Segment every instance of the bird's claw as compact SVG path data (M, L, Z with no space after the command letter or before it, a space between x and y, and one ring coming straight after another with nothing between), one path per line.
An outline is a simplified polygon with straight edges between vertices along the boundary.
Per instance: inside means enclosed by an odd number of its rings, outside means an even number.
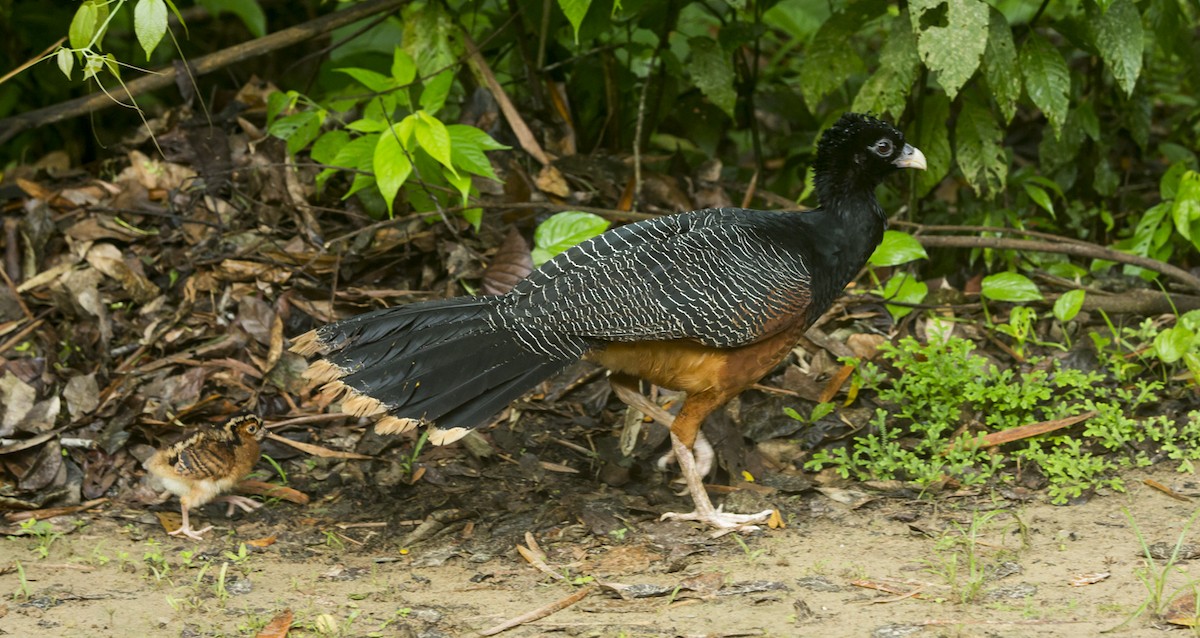
M701 522L716 528L711 537L716 538L732 532L747 534L762 529L754 523L766 523L774 513L774 510L767 510L754 514L736 514L723 512L720 506L715 511L708 513L697 511L686 513L667 512L661 516L659 520L680 520Z
M237 495L223 495L214 500L226 502L228 504L226 517L230 517L233 515L235 508L239 508L244 512L249 513L261 507L262 503L251 498Z
M177 529L167 533L172 536L185 536L193 540L198 541L204 540L202 535L214 528L210 525L199 530L195 530L188 526L184 525Z

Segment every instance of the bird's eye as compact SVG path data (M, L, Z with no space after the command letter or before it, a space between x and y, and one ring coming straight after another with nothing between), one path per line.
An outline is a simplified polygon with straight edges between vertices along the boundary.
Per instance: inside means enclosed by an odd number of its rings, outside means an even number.
M872 149L878 156L885 157L890 156L893 150L893 145L891 141L885 138L879 140L872 145Z

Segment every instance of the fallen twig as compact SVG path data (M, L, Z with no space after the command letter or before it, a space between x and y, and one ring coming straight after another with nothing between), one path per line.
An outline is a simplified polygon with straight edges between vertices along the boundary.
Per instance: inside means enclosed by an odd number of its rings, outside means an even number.
M267 438L321 458L333 458L363 460L374 460L372 456L349 452L331 450L321 446L296 441L268 432Z
M482 636L490 636L498 634L518 626L544 618L578 602L596 590L596 586L590 585L564 598L512 619L506 621L478 633Z
M980 440L978 444L980 448L992 447L1035 436L1071 426L1096 416L1097 412L1093 410L1077 415L1064 418L1033 423L1001 431L989 433Z

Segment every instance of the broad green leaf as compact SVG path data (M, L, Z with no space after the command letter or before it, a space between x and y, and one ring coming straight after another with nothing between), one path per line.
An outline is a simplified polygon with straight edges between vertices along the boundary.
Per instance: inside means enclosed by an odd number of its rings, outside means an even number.
M375 185L375 179L373 175L374 165L374 151L381 136L377 133L359 137L352 140L340 149L330 164L337 167L357 169L359 172L355 174L351 187L342 199L347 199L363 189Z
M989 109L968 98L964 103L956 124L955 137L957 163L976 194L993 197L1003 189L1007 177L1008 161L1003 146L1003 133Z
M981 286L981 294L985 297L994 301L1017 302L1023 302L1039 300L1043 298L1035 283L1020 273L1004 272L991 275L983 279Z
M455 124L447 126L451 142L451 156L452 162L458 169L499 181L484 151L491 150L507 149L508 147L500 144L480 129L466 125Z
M919 171L916 178L917 193L923 197L941 182L951 169L953 162L949 136L950 102L947 96L940 92L930 92L925 97L918 115L919 121L914 143L926 155L927 165L926 171Z
M578 39L579 29L591 5L591 0L558 0L558 4L563 13L567 18L573 28L575 44L578 44Z
M414 130L417 142L423 150L453 173L458 174L452 162L452 153L451 140L447 128L441 121L424 111L417 111Z
M350 135L343 129L327 131L317 139L310 150L310 156L316 162L329 165L334 165L334 160L342 149L351 141Z
M1054 46L1042 36L1034 32L1029 35L1020 52L1020 64L1025 83L1026 90L1031 100L1046 116L1051 124L1056 136L1060 136L1068 112L1071 81L1068 68L1062 56Z
M1049 213L1052 218L1056 216L1052 201L1048 193L1042 187L1027 181L1022 184L1026 192L1033 201L1044 210Z
M208 9L211 14L218 15L223 12L228 12L238 17L250 32L256 37L263 37L266 33L266 16L256 0L196 0L198 4Z
M1193 231L1200 232L1195 226L1200 220L1200 173L1189 170L1181 177L1171 211L1177 233L1200 247L1200 235L1193 235Z
M400 46L396 46L394 50L391 71L392 78L395 86L402 87L409 85L415 80L417 72L416 64L411 55Z
M880 55L880 66L863 85L854 99L852 110L857 112L888 113L895 120L900 120L905 110L908 96L920 70L920 59L917 52L916 39L906 13L902 12L893 22L889 37L885 39Z
M276 119L268 128L268 133L286 141L288 153L294 155L304 148L315 139L320 132L320 128L326 116L326 112L322 110L303 111Z
M459 191L462 199L462 204L465 208L469 201L471 186L471 177L465 173L456 174L443 167L442 173L444 178L455 188Z
M603 233L610 226L608 221L594 214L575 211L567 211L554 214L535 229L532 257L535 265L540 265L574 245Z
M737 96L733 85L734 73L730 57L724 52L716 41L708 37L693 37L689 41L691 63L687 67L694 83L712 103L733 119Z
M88 48L100 24L100 11L97 0L87 0L80 4L73 17L68 30L69 41L72 48L77 49Z
M423 77L428 77L441 72L458 63L458 55L452 46L451 37L457 37L460 26L457 21L448 15L441 3L413 2L402 11L404 26L402 46L415 62L418 74Z
M921 303L928 294L928 286L908 273L899 273L890 278L884 288L882 297L887 301L893 301L911 304ZM884 305L895 321L912 312L914 308L889 304Z
M909 4L913 29L918 31L918 50L927 67L935 73L938 82L952 100L970 78L978 67L987 45L987 40L984 36L988 29L989 17L989 6L979 0L911 0Z
M881 242L870 258L869 263L876 266L893 266L928 257L926 251L919 241L910 234L893 230L886 230Z
M469 208L462 211L463 216L472 226L477 233L480 230L483 216L483 209L478 207L474 208Z
M429 79L425 80L424 87L419 100L422 109L432 114L438 112L443 107L454 80L454 70L447 70Z
M1107 9L1089 13L1094 39L1093 45L1099 52L1105 64L1127 96L1132 94L1141 70L1143 58L1144 38L1141 16L1136 5L1130 0L1114 0Z
M800 91L811 112L815 111L823 98L844 83L847 78L864 72L863 62L853 47L848 47L847 43L862 25L864 18L858 12L847 10L833 15L822 25L807 48L804 62L799 71Z
M74 65L75 60L74 56L70 50L64 47L59 49L56 55L56 62L61 72L69 79Z
M346 129L354 131L367 133L380 132L390 128L390 124L381 120L365 118L353 121L346 125Z
M1002 13L993 8L990 12L988 41L983 59L984 73L989 88L1000 109L1006 124L1011 122L1016 112L1017 103L1021 96L1022 88L1018 66L1017 55L1010 26Z
M344 73L350 76L373 92L380 93L388 91L396 86L395 82L390 78L380 73L371 70L354 67L335 68L334 71Z
M134 10L134 29L139 42L149 59L152 52L165 34L167 28L168 12L164 0L139 0Z
M1177 323L1174 327L1162 331L1154 338L1154 347L1159 358L1165 363L1173 363L1179 360L1192 349L1196 340L1195 335L1189 328L1181 323Z
M385 201L389 217L393 214L394 200L401 187L412 172L412 164L405 149L401 145L401 141L408 137L400 130L403 123L393 125L392 130L381 134L373 152L373 164L376 182Z
M1079 312L1085 299L1086 294L1084 290L1079 289L1069 291L1061 295L1055 302L1053 308L1053 314L1060 322L1065 323L1071 321Z
M1190 171L1188 163L1184 161L1173 163L1164 174L1160 180L1160 198L1164 200L1175 199L1179 186L1183 176Z

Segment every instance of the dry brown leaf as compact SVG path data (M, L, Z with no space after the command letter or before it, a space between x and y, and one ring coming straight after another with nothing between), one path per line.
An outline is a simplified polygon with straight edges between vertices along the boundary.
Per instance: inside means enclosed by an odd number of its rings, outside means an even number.
M226 259L219 264L213 274L217 279L227 281L261 281L276 284L286 283L292 275L292 271L274 265L239 259Z
M532 271L533 265L529 246L519 231L515 227L510 229L482 276L482 286L485 294L498 295L506 293Z
M1197 611L1197 601L1195 592L1187 592L1173 600L1163 614L1163 618L1171 624L1190 627L1194 627L1200 624Z
M246 541L245 544L251 547L260 548L269 547L277 542L277 535L272 535L270 536Z
M71 378L67 383L61 396L66 400L68 412L73 419L91 412L99 406L99 390L94 373L86 375L78 375Z
M137 302L143 304L148 302L160 294L159 289L142 274L138 272L126 262L120 250L114 245L107 243L96 243L87 253L85 258L92 267L121 284L122 288Z
M160 524L167 533L173 532L182 526L182 518L180 512L171 510L172 511L157 511L155 514Z
M256 638L286 638L290 630L294 617L293 612L289 609L285 609L277 615L265 626L256 634Z
M310 500L307 495L293 488L252 479L239 482L236 488L239 493L255 495L271 498L276 498L300 505L307 505Z
M546 165L539 172L535 178L535 184L542 192L562 198L567 197L570 193L569 187L564 177L560 171L552 165Z

